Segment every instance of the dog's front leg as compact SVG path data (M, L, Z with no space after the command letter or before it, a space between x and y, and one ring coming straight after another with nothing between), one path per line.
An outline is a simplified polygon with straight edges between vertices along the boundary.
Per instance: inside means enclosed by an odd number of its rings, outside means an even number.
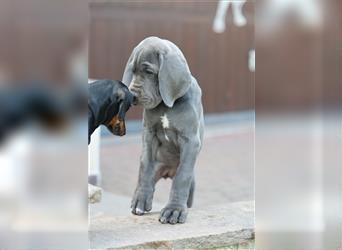
M149 129L145 128L143 132L143 149L140 161L140 167L139 172L138 183L131 203L132 213L137 215L141 215L151 210L152 208L152 204L154 189L155 187L153 159L153 154L152 150L156 147L154 145L157 141L154 131Z
M180 223L184 223L186 219L188 211L187 206L187 202L189 195L189 193L194 176L194 168L197 156L199 152L201 145L200 140L198 139L189 140L188 138L179 138L180 152L180 162L176 174L173 179L169 201L165 208L161 211L159 219L160 223L169 223L173 224Z

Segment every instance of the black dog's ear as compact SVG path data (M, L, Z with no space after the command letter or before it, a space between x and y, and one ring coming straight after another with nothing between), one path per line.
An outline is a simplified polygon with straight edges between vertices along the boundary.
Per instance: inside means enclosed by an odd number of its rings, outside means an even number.
M122 102L125 98L125 93L123 89L119 88L118 88L115 94L117 100L115 101L120 102Z
M125 117L124 104L125 98L125 94L123 90L121 89L120 88L117 92L117 102L119 106L118 111L118 119L121 121L123 121Z
M108 109L106 117L108 117L109 118L107 122L105 124L109 131L116 135L122 136L123 135L126 133L125 127L125 123L124 119L125 113L123 112L122 114L123 107L123 103L122 101L111 105Z
M132 104L133 100L133 95L128 91L124 91L123 89L119 89L117 92L117 96L119 104L118 116L120 121L121 120L124 121L126 113Z
M115 114L115 115L111 117L109 121L106 125L109 130L114 134L117 135L122 136L126 134L125 119L125 115L127 111L130 107L132 102L131 94L129 92L122 89L117 89L117 90L113 96L112 105L113 103L112 108L108 108L111 109L111 114Z

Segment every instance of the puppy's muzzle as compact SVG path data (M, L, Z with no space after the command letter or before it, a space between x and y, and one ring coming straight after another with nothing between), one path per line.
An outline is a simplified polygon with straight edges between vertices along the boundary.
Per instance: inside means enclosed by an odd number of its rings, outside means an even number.
M133 100L132 104L134 105L138 105L138 99L141 93L140 87L142 86L135 83L131 83L129 87L129 91L133 94Z
M117 115L112 118L112 119L107 125L108 129L115 135L122 136L126 134L125 121L119 119L118 115Z

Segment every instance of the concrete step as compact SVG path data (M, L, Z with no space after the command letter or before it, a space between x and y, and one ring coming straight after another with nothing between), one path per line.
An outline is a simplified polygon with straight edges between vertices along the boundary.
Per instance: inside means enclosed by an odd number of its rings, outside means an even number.
M112 193L107 191L103 191L101 188L102 193L101 198L101 200L94 204L90 204L89 207L89 215L91 219L91 217L106 216L126 216L131 215L131 211L130 207L131 203L131 197L115 194ZM153 202L153 207L152 212L156 212L161 210L163 207L163 205L156 202Z
M239 202L208 207L201 209L190 209L188 219L186 223L173 225L167 224L160 224L158 221L159 212L154 212L141 216L130 215L122 216L115 216L103 214L94 214L90 218L89 236L91 249L206 249L210 248L233 249L254 249L254 201L247 202Z

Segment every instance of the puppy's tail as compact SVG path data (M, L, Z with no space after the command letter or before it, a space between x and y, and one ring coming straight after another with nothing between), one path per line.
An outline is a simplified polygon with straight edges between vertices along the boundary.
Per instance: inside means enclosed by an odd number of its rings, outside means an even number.
M187 202L187 207L190 208L192 207L194 194L195 188L195 180L193 177L191 184L189 192L189 194Z

